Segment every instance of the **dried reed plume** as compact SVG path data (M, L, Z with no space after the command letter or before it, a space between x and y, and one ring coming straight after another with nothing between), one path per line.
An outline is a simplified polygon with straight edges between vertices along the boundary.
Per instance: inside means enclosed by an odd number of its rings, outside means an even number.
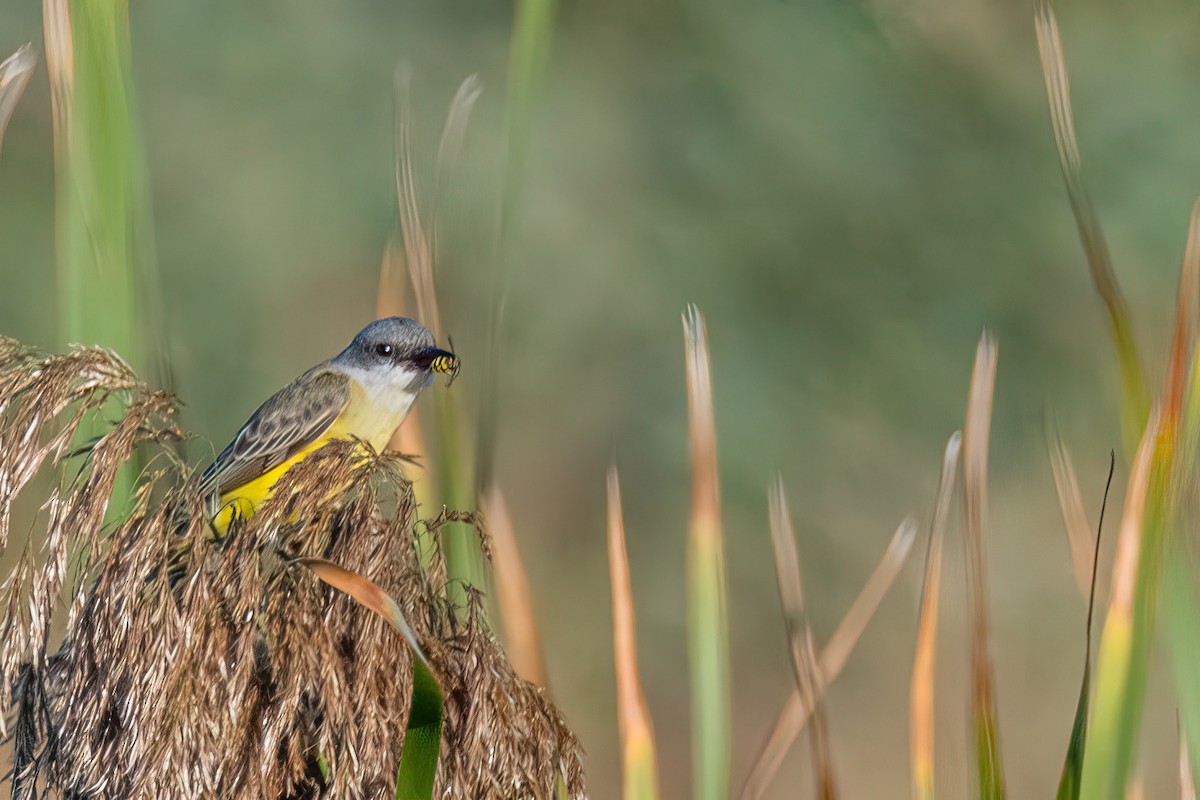
M38 797L47 792L69 798L394 798L411 694L412 657L404 640L383 621L298 566L298 558L321 557L368 577L397 601L441 685L446 705L436 795L467 798L552 797L560 776L573 799L585 797L579 744L539 689L517 678L492 635L479 621L477 595L459 621L445 598L445 566L437 546L444 522L475 520L455 511L418 523L411 489L391 455L362 457L353 443L333 443L288 472L255 518L235 524L221 541L213 541L195 479L162 443L177 438L171 397L145 388L118 357L94 348L48 358L0 338L0 554L9 546L15 499L37 475L55 478L43 513L45 536L35 535L2 585L0 672L1 735L13 743L12 797ZM127 519L104 521L117 470L136 456L145 467ZM81 448L77 435L85 419L117 417L103 436ZM60 599L70 603L60 644L51 631ZM435 557L423 570L416 554L417 537L429 537Z

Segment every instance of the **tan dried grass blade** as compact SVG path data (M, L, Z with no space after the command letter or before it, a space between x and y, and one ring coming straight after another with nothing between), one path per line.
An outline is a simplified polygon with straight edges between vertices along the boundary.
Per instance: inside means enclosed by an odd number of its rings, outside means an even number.
M640 680L638 667L635 614L625 536L618 474L614 464L608 471L607 497L608 544L614 627L614 649L618 710L622 750L624 797L628 800L652 800L659 796L659 782L653 725Z
M989 628L983 531L987 508L987 466L990 428L997 359L996 342L985 330L978 344L969 393L962 449L964 485L964 526L967 566L967 576L972 636L972 696L979 783L982 796L986 798L1004 797L1004 790L995 713L994 677L989 648Z
M817 793L823 800L830 800L837 795L828 740L827 725L821 700L824 688L820 683L811 626L806 613L798 554L789 510L781 477L777 476L770 492L770 525L776 569L777 582L789 640L791 658L796 682L805 706L811 710L812 728L811 742Z
M388 242L381 264L376 306L376 318L384 318L392 316L409 316L407 305L407 283L403 245L394 236ZM389 449L408 455L422 456L427 453L420 426L420 408L415 405L409 412L404 421L389 443ZM414 481L414 490L417 494L418 503L425 506L428 502L428 491L425 480Z
M435 341L442 341L442 327L434 280L433 252L429 237L422 223L412 151L412 118L410 92L410 77L403 67L396 72L396 181L404 259L414 288L419 320L432 331Z
M818 659L820 686L827 687L837 678L866 627L894 582L911 551L916 533L916 521L908 517L896 529L883 556L823 649ZM752 768L740 794L742 800L755 800L763 796L796 738L810 719L810 710L803 702L798 688L794 687L781 709L771 732Z
M497 601L506 639L506 651L517 674L524 679L541 687L547 686L548 682L540 634L534 609L532 595L519 550L514 527L505 499L498 486L494 484L483 499L483 508L491 538L493 561L493 575Z
M1089 195L1083 182L1081 160L1075 133L1065 59L1057 22L1048 0L1037 0L1036 29L1053 130L1069 199L1094 285L1106 309L1122 375L1122 432L1128 452L1133 452L1150 406L1150 395L1143 365L1134 340L1127 305L1116 279L1106 242Z
M1095 542L1095 537L1089 522L1070 455L1060 436L1055 433L1048 441L1048 450L1056 491L1067 536L1078 589L1083 597L1087 598L1090 590Z
M934 795L934 741L935 719L934 714L937 623L942 554L945 530L958 472L958 463L961 445L961 432L956 431L950 438L945 449L935 506L931 521L910 694L910 724L913 795L918 800L932 799Z
M12 55L0 63L0 145L2 145L4 134L8 123L32 75L37 58L30 43L23 45Z

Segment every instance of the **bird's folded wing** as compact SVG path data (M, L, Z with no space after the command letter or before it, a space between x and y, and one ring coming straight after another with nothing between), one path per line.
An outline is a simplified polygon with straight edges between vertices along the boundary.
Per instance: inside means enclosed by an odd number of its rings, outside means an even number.
M264 402L245 424L230 444L204 472L201 481L201 491L206 495L225 494L252 481L278 466L319 439L343 411L350 398L346 375L319 366L302 376Z

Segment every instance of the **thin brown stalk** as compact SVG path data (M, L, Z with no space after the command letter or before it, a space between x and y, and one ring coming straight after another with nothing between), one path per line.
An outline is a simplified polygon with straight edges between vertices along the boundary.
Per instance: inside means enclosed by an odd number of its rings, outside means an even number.
M901 523L894 533L884 554L821 652L818 661L820 679L817 683L824 690L837 678L880 604L892 586L911 550L916 534L916 522L909 517ZM755 800L763 796L795 740L810 719L810 708L804 704L798 687L794 687L782 707L770 734L754 764L740 794L742 800Z
M529 583L521 557L512 520L503 493L494 483L491 490L484 496L482 508L488 523L493 555L493 575L497 602L507 645L506 650L517 674L536 685L544 687L548 685L548 681L540 635Z
M777 582L789 640L791 659L796 682L806 707L811 709L812 727L811 741L817 793L824 800L830 800L837 796L829 747L827 725L821 700L822 688L819 683L819 670L817 666L811 625L806 614L799 560L791 518L781 477L777 476L770 489L770 527L775 559Z
M1085 508L1070 454L1060 436L1056 433L1047 440L1048 450L1056 491L1067 536L1078 589L1086 600L1090 590L1095 541Z
M614 650L619 724L623 755L624 797L628 800L635 798L651 800L660 796L653 724L641 685L638 667L635 614L625 537L619 481L616 466L611 465L608 473L607 494L608 543L614 627Z
M934 714L937 623L942 553L946 522L958 473L958 462L961 444L961 432L956 431L949 439L945 451L930 528L910 695L910 724L913 796L919 800L930 800L934 794Z

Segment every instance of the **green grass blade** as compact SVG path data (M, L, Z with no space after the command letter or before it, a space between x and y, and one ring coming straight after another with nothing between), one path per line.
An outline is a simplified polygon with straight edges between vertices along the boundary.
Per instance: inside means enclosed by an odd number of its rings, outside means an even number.
M548 60L557 0L518 0L510 50L507 93L508 131L508 149L502 213L504 217L502 233L513 233L512 227L520 218L523 178L535 110L540 100Z
M1123 798L1131 767L1135 720L1129 720L1130 708L1140 708L1140 692L1145 689L1139 673L1144 675L1146 642L1148 621L1139 607L1138 585L1142 580L1141 570L1147 529L1154 523L1147 517L1147 496L1151 482L1151 465L1158 425L1158 414L1153 412L1134 457L1128 481L1114 564L1109 604L1097 655L1094 709L1087 733L1088 740L1084 755L1080 796L1085 800L1105 798Z
M693 724L693 750L694 796L703 800L718 800L729 796L731 705L725 573L720 508L716 440L708 346L704 320L695 306L689 306L684 318L690 449L693 475L693 495L687 554L687 595Z
M139 139L134 123L127 2L91 0L48 0L47 53L54 88L58 185L58 248L61 327L65 339L112 348L143 373L153 363L145 337L145 297L139 293L150 264L144 243L147 232L142 182Z
M115 351L141 373L166 383L159 287L149 246L150 228L140 140L136 126L131 77L128 6L126 0L45 0L46 57L51 80L56 170L56 233L59 327L64 341L101 345ZM112 494L111 513L119 516L127 506L135 475L133 466L124 468ZM88 439L103 431L92 426L81 434Z
M1067 754L1064 763L1055 800L1076 800L1080 794L1082 769L1086 740L1086 731L1089 703L1091 679L1090 664L1085 667L1084 675L1078 700Z
M1194 560L1180 547L1176 557L1168 559L1164 577L1164 615L1177 689L1180 721L1187 747L1187 756L1192 776L1200 773L1200 677L1200 595L1197 584Z
M1091 663L1092 623L1094 612L1096 592L1096 584L1102 527L1109 492L1115 470L1115 453L1110 453L1110 469L1104 493L1096 536L1094 540L1089 588L1089 598L1085 634L1085 657L1083 677L1069 744L1056 796L1057 800L1076 800L1080 794L1085 747L1091 683ZM1067 503L1064 494L1064 484L1059 483L1060 502L1066 509ZM1069 459L1066 459L1066 469L1070 472ZM1074 487L1074 494L1078 497L1078 488ZM1070 483L1074 485L1073 474ZM1065 459L1065 449L1061 452Z
M515 19L510 45L506 95L507 149L501 196L498 254L499 262L492 283L487 325L486 354L481 363L481 397L477 442L475 472L480 492L487 493L492 482L498 424L502 351L508 290L513 268L518 259L517 249L524 204L523 193L525 170L536 109L540 103L552 39L557 0L518 0L515 6Z
M428 800L432 799L440 749L444 707L441 690L434 676L421 660L413 655L413 686L410 712L398 772L396 800Z

